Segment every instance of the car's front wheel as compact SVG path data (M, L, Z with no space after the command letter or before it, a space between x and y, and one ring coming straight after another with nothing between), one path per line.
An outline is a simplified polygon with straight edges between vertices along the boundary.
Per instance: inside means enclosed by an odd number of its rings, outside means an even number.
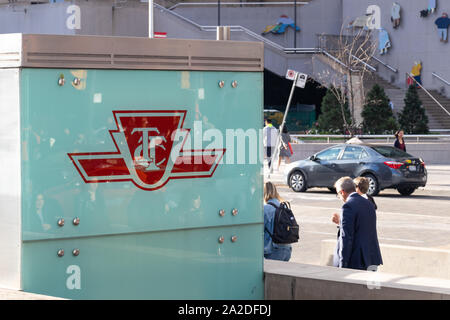
M302 192L306 191L307 187L306 186L306 181L304 176L300 171L296 171L292 173L289 178L289 185L293 191L298 192Z
M416 189L415 187L398 187L397 190L400 194L404 196L408 196L412 194Z
M369 183L369 187L367 193L367 194L371 196L375 196L378 195L379 191L379 184L377 179L374 175L370 174L366 174L362 176L366 178L367 178Z

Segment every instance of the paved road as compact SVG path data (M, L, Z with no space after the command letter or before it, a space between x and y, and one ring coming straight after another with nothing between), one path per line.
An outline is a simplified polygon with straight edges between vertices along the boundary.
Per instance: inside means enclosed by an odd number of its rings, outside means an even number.
M446 166L430 165L428 169L428 182L426 187L418 189L414 194L408 197L403 197L395 190L383 190L375 199L378 207L377 214L377 226L380 243L446 249L450 249L450 165ZM302 193L295 193L283 183L281 174L276 172L267 179L267 170L264 179L272 181L277 185L281 196L291 203L294 212L301 227L301 236L300 242L294 245L291 261L296 262L320 265L320 255L321 241L327 239L336 239L336 227L331 221L332 212L337 212L343 204L328 189L314 188Z

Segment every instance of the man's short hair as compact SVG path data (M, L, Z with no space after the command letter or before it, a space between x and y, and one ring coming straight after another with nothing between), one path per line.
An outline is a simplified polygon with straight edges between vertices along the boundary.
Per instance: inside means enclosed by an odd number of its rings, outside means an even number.
M352 179L352 178L348 177L343 177L339 179L335 182L335 188L338 193L341 190L345 191L347 193L351 193L356 191L355 185Z
M366 194L369 188L369 181L367 178L363 177L358 177L353 180L355 184L355 186L359 189L361 193Z
M268 124L272 124L272 120L271 119L267 119L265 120Z

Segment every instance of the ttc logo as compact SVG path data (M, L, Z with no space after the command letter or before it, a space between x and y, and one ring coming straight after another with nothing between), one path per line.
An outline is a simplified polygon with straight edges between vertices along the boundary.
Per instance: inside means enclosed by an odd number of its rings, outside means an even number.
M79 153L69 153L68 155L83 179L87 183L126 181L131 181L138 187L145 190L155 190L161 188L171 179L178 179L211 177L225 153L225 149L201 150L184 150L184 145L189 135L189 129L182 129L187 111L113 111L118 130L109 130L117 151L111 152Z

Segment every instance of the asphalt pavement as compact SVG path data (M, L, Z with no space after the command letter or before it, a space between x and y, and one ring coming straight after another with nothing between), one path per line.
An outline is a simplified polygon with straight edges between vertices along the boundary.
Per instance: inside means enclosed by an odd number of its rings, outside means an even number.
M428 175L428 181L426 186L417 190L410 196L402 196L394 189L387 189L380 192L375 198L378 207L377 214L377 229L380 243L407 246L414 246L450 250L450 165L427 165ZM276 184L281 197L291 203L292 208L300 227L300 241L293 246L292 262L320 265L321 240L336 239L337 228L331 221L332 214L340 210L342 203L335 194L324 188L313 188L301 193L297 193L288 188L283 180L282 173L284 168L283 164L280 171L275 170L268 178L268 170L265 166L264 181L271 181Z

